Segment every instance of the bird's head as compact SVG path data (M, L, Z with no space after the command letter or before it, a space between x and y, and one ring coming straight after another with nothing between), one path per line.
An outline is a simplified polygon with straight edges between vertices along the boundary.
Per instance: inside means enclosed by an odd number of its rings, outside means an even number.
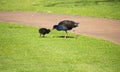
M55 25L54 24L53 29L56 29L57 25Z
M80 23L76 23L75 22L74 27L78 27L78 24Z
M51 32L50 31L50 29L47 29L47 33Z

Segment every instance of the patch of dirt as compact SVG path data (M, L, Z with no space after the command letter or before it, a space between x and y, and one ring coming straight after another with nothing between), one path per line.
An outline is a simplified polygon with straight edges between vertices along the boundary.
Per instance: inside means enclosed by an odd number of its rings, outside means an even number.
M58 23L63 20L72 20L76 22L80 22L79 27L75 28L69 32L71 32L77 34L81 34L91 36L98 38L105 39L103 40L108 40L114 42L118 44L120 44L120 20L109 19L101 18L94 18L88 17L72 16L67 15L51 14L45 13L29 12L0 12L0 21L3 22L8 22L22 24L30 25L38 27L44 27L52 29L52 26Z

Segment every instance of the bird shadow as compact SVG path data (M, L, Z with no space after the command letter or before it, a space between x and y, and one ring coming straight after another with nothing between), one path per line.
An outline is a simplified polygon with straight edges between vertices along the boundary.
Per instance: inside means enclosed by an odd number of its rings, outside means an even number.
M65 36L56 36L56 38L65 38ZM66 36L66 38L76 38L73 36Z

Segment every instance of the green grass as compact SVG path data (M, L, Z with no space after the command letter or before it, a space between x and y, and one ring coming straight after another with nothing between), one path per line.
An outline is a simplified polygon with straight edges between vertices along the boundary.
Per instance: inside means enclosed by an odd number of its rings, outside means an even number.
M65 1L61 0L48 0L50 1L46 0L0 0L0 11L26 11L41 12L54 13L63 14L74 15L85 16L98 17L107 18L120 19L120 1L118 0L83 0L85 1L81 0L63 0Z
M78 39L75 39L74 37L75 35L69 33L69 38L65 39L60 37L60 36L64 35L64 32L60 32L55 30L54 31L52 30L50 34L46 35L46 38L41 38L39 37L38 28L33 27L29 26L24 26L22 25L5 23L1 22L0 25L0 71L3 72L119 72L120 70L120 45L115 44L111 42L99 39L97 39L90 37L79 35Z

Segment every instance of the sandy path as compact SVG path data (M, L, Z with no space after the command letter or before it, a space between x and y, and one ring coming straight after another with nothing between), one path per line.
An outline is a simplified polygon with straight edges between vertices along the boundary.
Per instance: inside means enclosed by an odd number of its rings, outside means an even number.
M0 21L3 22L9 22L23 24L36 26L39 27L37 26L43 27L52 28L53 25L56 24L62 20L72 20L76 22L77 22L81 23L78 25L80 26L76 28L71 31L69 31L74 33L81 34L92 36L94 37L103 39L108 40L114 42L118 44L120 44L120 20L109 19L99 18L84 17L76 16L63 15L53 14L41 13L25 12L0 12ZM75 32L72 31L75 30Z

